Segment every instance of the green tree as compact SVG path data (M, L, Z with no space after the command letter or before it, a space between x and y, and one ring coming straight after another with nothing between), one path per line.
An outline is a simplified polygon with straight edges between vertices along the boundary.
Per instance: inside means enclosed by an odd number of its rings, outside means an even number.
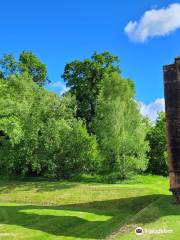
M148 154L149 162L147 171L153 174L165 175L166 177L168 174L167 155L167 151L166 132L166 126L165 113L161 112L159 114L157 119L155 125L152 125L152 126L148 132L147 135L146 139L149 141L150 150Z
M19 76L26 72L27 72L32 79L36 83L40 86L42 86L48 81L47 70L46 65L41 62L32 52L24 51L20 53L19 61L18 62L12 54L4 54L4 55L0 60L0 78L7 80L10 76L15 75L19 75Z
M21 162L18 162L19 158L17 156L22 152L18 152L19 150L22 151L18 147L21 143L24 137L24 120L28 118L30 106L31 106L33 89L33 82L28 80L27 73L23 76L17 76L13 75L8 77L6 81L0 79L0 93L1 91L0 100L0 130L3 136L5 137L1 137L0 142L0 169L2 173L11 174L16 168L16 164L19 168Z
M63 177L69 177L73 175L88 171L92 165L96 164L97 147L95 137L88 134L82 122L74 117L76 107L74 98L68 94L63 97L59 96L44 89L35 84L27 72L19 76L12 75L5 81L0 79L0 108L0 172L10 175L36 176Z
M118 57L115 56L108 52L105 52L101 54L98 54L95 52L90 59L85 59L84 61L80 61L76 60L66 65L63 76L62 76L70 89L70 93L76 97L77 105L77 117L80 117L84 121L89 132L91 133L93 132L92 127L92 120L95 115L96 111L96 107L97 99L99 92L101 84L100 84L103 79L105 74L116 72L121 73L118 64Z
M146 133L145 129L145 125L139 112L138 106L134 99L134 91L133 82L129 80L125 80L116 73L106 76L102 82L102 86L98 100L97 111L97 115L94 121L95 127L95 131L100 148L103 159L104 166L103 167L105 171L110 172L117 172L120 178L126 178L129 172L140 170L145 170L147 165L146 152L148 149L148 145L145 139Z
M22 72L28 72L29 74L32 78L34 82L38 84L39 86L43 86L48 79L46 65L41 62L32 52L24 51L20 54L19 61L20 67Z
M12 54L4 54L2 58L0 60L0 78L5 79L6 79L11 75L17 74L19 71L19 65L18 63Z

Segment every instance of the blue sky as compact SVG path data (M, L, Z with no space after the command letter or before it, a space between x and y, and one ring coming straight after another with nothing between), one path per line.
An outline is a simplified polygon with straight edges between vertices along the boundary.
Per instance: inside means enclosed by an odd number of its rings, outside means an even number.
M83 59L91 56L95 50L99 52L109 51L120 57L120 66L123 71L122 76L131 78L135 81L136 89L136 97L139 101L143 102L145 107L157 100L163 98L163 89L162 66L172 62L175 56L180 55L180 28L175 23L169 31L170 35L162 32L159 37L157 32L153 33L155 27L149 23L151 33L143 41L141 32L145 21L140 23L142 17L144 13L153 9L157 10L165 8L174 3L180 3L180 1L160 0L128 0L124 1L116 0L91 0L87 1L81 0L36 0L26 1L18 0L14 1L7 0L1 2L0 39L0 56L4 53L14 53L17 57L22 50L31 50L47 65L49 76L52 82L58 82L63 71L65 64L75 59ZM130 28L125 32L125 28L131 20L134 26ZM60 88L51 86L50 89L60 93ZM158 24L162 24L161 18L156 24L158 32L162 27L158 28ZM175 19L176 23L180 19ZM134 21L137 21L136 27ZM175 16L173 11L172 16Z

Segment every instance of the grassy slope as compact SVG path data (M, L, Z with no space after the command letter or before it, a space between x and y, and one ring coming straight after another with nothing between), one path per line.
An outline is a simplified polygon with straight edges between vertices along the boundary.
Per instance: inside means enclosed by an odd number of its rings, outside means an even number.
M161 228L172 229L174 233L168 234L162 234L137 236L137 239L165 239L174 240L180 238L180 206L172 204L172 199L168 190L168 179L155 176L138 176L132 180L119 184L82 183L70 182L61 182L39 181L30 182L0 181L0 239L15 239L22 240L31 239L35 240L58 239L130 239L136 239L134 232L135 226L141 226L145 229L154 229Z

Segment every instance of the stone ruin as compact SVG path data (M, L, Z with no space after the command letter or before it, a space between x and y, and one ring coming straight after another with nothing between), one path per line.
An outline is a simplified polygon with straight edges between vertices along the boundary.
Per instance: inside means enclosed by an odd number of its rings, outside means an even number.
M170 190L175 198L177 203L180 203L180 57L176 57L174 63L169 65L165 65L163 68L164 76L164 83L165 105L166 121L167 131L168 154L169 169L170 183Z

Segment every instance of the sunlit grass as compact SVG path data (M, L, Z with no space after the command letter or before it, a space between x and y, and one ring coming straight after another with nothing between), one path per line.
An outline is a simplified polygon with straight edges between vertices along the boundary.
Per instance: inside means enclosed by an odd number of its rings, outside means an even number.
M21 210L18 212L27 213L25 214L30 214L50 216L68 216L77 217L85 220L92 221L106 221L110 219L112 217L110 216L100 215L92 213L77 211L64 210L58 209L60 210L46 209L24 209L26 210Z
M137 239L134 230L136 226L141 226L144 228L161 228L165 227L173 230L173 233L168 237L164 234L158 236L154 235L152 239L179 239L180 234L180 207L176 205L172 204L172 198L168 189L168 178L153 176L135 176L130 180L116 184L111 184L79 182L32 181L0 181L0 239L4 239L9 240L14 239L31 240L62 239L66 240L75 239ZM150 239L147 235L143 235L142 239Z

